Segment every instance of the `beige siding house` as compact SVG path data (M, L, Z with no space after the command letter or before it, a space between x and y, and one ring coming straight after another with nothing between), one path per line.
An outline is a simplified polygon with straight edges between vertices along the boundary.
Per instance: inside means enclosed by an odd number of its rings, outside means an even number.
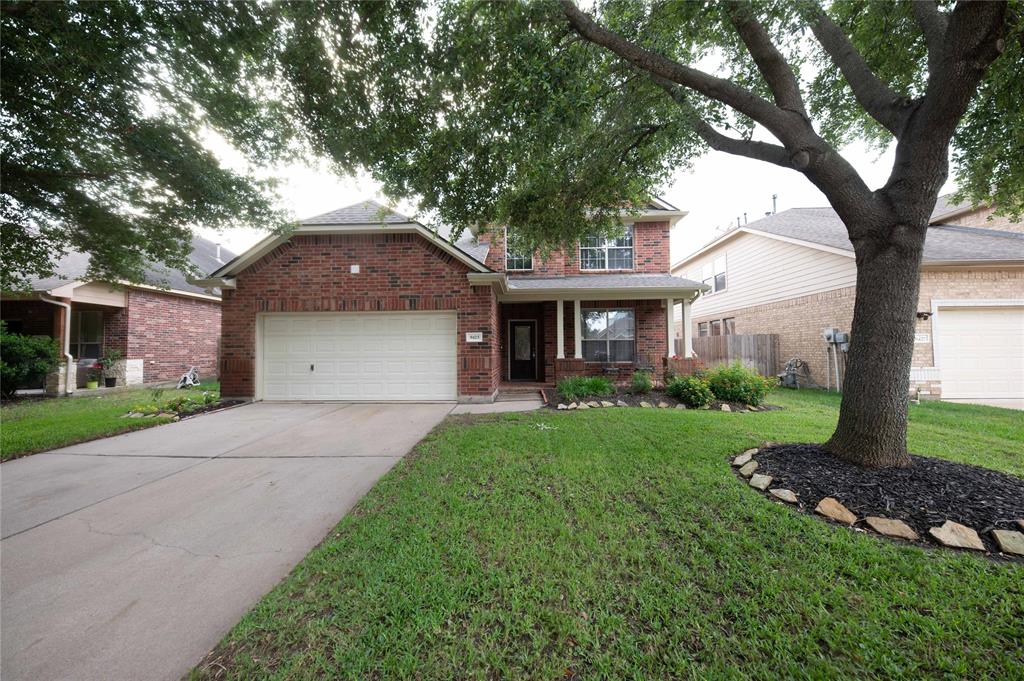
M973 401L1006 406L1024 406L1024 224L993 215L991 209L951 204L940 198L926 241L912 377L912 391L922 398ZM850 331L856 288L856 268L852 248L843 225L831 208L807 208L784 211L730 231L673 266L673 274L706 283L712 288L692 305L693 336L777 333L782 361L796 356L807 363L811 382L824 386L827 381L827 346L821 336L825 327Z

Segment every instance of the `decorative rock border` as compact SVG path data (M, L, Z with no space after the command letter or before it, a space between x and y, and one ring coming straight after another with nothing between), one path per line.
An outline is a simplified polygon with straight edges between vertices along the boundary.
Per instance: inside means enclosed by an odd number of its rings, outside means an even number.
M803 508L796 494L791 490L783 488L772 488L773 476L754 473L760 467L755 458L759 448L751 448L731 458L731 464L741 478L746 479L748 486L766 493L771 499ZM971 528L947 519L941 526L929 528L928 533L933 540L946 547L985 552L985 548L977 531ZM918 533L901 520L876 516L869 516L863 519L865 526L879 535L918 542L922 541ZM862 520L834 497L825 497L818 502L813 512L832 521L852 527ZM1024 557L1024 532L1005 529L991 529L990 533L1002 552L1008 556ZM1024 530L1024 519L1017 519L1016 525ZM775 443L765 443L761 446L769 446Z
M633 406L618 398L614 403L607 400L583 400L568 402L561 402L549 405L560 411L596 408L627 407ZM660 399L656 404L642 399L636 407L647 409L668 409L689 410L687 406L681 403L672 405ZM721 404L720 410L724 412L741 413L771 411L771 409L761 406L732 407L728 404ZM711 406L704 406L699 410L709 410Z

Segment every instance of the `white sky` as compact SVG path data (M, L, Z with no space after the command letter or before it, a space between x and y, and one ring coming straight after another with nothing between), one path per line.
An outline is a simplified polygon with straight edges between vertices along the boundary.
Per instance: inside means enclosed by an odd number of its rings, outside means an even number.
M673 263L714 238L746 214L750 223L772 209L772 194L778 194L777 209L829 205L824 197L802 174L763 162L712 151L695 162L692 169L678 172L673 183L663 192L662 198L690 213L678 223L672 233L672 259ZM298 218L308 217L367 199L374 199L386 204L378 184L366 176L341 178L322 167L296 165L276 170L273 174L283 182L279 189L284 207ZM842 151L873 190L885 183L893 160L892 149L880 155L859 145L854 145ZM218 234L212 230L200 229L200 233L237 253L242 252L264 237L266 233L251 229L235 229ZM230 166L237 160L218 143L211 144ZM414 212L411 203L397 207L408 214ZM943 194L954 188L948 181Z

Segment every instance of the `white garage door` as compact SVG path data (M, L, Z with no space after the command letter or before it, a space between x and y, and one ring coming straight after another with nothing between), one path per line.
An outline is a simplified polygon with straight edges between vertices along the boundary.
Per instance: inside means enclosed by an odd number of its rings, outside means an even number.
M1016 400L1024 398L1024 307L940 307L937 314L937 327L938 359L942 384L942 397L947 399Z
M262 397L267 400L419 401L456 399L456 314L452 313L344 313L322 314L273 314L262 317L261 367Z

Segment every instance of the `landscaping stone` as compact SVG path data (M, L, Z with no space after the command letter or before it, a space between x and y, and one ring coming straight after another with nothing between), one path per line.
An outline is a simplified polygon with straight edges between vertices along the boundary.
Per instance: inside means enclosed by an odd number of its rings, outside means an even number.
M568 405L564 404L565 403L561 403L557 405L557 409L560 410L564 410L568 409Z
M856 522L857 517L837 500L831 497L826 497L821 500L815 509L816 512L835 521L850 525Z
M795 504L798 500L796 495L792 490L781 488L769 489L769 493L775 497L785 502Z
M766 490L771 483L773 479L771 476L758 474L754 474L749 481L750 486L762 491Z
M579 402L578 409L589 409L590 407L587 403L583 402Z
M567 409L572 410L574 410L578 408L578 404L575 402L573 402L568 405Z
M670 406L669 404L663 401L661 401L657 403L658 408L665 409L669 408Z
M758 450L754 449L752 450L748 450L737 456L732 460L732 466L742 466L748 463L753 457Z
M870 516L865 519L865 523L874 531L885 536L896 537L915 541L919 539L919 535L909 526L901 520L874 516Z
M746 463L740 467L739 471L742 476L749 478L757 469L759 465L757 461L751 460Z
M685 410L687 409L686 405L680 403L676 405L675 409Z
M731 412L731 407L727 404L722 404L721 407L721 411L727 412Z
M590 401L586 403L589 407L594 408L600 408L601 404L597 401Z
M617 400L616 402L616 406L619 407L628 407L629 405L625 402L621 400Z
M640 403L640 407L645 408L652 408L651 404L645 401L641 401Z
M602 407L607 408L613 407L616 405L609 401L601 401L600 404Z
M996 529L991 532L1002 552L1022 556L1024 556L1024 533L1011 530Z
M942 544L950 547L971 549L981 551L985 550L980 538L975 530L955 522L948 520L940 527L929 528L929 534Z
M1021 529L1024 530L1024 519L1018 519L1016 522Z
M705 405L700 408L703 410L708 410L710 409L710 405Z

